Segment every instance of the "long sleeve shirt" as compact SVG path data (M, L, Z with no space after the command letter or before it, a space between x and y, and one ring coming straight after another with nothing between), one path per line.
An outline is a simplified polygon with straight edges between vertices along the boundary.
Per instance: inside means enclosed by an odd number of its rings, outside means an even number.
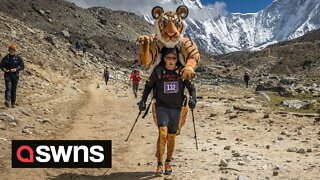
M17 55L11 55L9 54L5 56L2 60L0 64L0 69L5 72L5 71L6 70L10 70L15 68L16 70L16 72L6 72L7 73L17 73L18 75L19 71L20 71L24 69L24 63L21 57Z
M142 100L146 102L148 96L152 89L154 89L155 96L154 97L156 100L156 104L157 106L161 106L169 108L181 108L183 104L184 100L184 89L187 88L189 92L189 95L194 97L195 99L196 97L196 91L193 85L190 81L186 80L183 80L179 74L176 70L166 70L166 69L162 67L162 71L161 76L157 74L156 69L154 70L149 78L146 83L145 88L143 92ZM156 67L159 68L161 67Z
M137 75L133 73L130 75L130 79L133 83L134 84L139 84L139 83L142 79L142 78L138 73Z

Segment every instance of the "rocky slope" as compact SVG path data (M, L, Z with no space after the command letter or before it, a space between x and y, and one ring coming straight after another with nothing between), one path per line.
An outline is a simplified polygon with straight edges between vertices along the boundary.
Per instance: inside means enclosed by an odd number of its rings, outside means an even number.
M45 1L39 0L30 1L32 0L14 0L16 1L3 0L0 9L0 11L22 21L31 26L42 30L56 36L63 37L68 40L69 43L73 44L77 41L88 48L88 51L99 57L103 61L116 61L131 64L137 59L137 46L135 45L135 41L139 34L148 34L151 30L151 25L143 20L142 18L131 13L118 11L114 11L104 8L97 8L83 9L72 3L61 0L58 1L52 0Z
M219 64L236 64L251 69L253 74L258 73L267 73L287 75L306 76L315 79L319 77L320 54L319 50L320 44L320 30L316 30L309 33L299 38L272 45L261 51L253 52L236 52L224 55L216 56L215 58Z
M72 104L72 99L83 93L82 86L90 81L89 80L98 76L101 71L93 71L96 69L102 69L102 64L98 62L96 57L90 54L86 59L76 55L70 44L63 39L38 29L29 26L22 22L0 12L0 29L1 39L0 46L1 58L7 54L7 45L13 42L17 44L18 53L24 60L25 66L25 70L21 72L17 93L17 108L12 109L5 108L3 104L1 106L1 117L0 124L1 128L0 133L1 138L9 139L22 137L26 134L39 137L48 134L55 133L56 128L68 122L68 118L61 116L58 105ZM1 75L0 93L4 94L4 79ZM43 131L36 131L40 126ZM5 133L6 137L2 137Z

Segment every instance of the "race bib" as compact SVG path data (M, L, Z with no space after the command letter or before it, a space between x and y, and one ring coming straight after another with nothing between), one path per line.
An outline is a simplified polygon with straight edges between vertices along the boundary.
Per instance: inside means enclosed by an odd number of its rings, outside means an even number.
M179 89L179 86L178 81L172 81L170 82L164 82L164 93L177 93Z

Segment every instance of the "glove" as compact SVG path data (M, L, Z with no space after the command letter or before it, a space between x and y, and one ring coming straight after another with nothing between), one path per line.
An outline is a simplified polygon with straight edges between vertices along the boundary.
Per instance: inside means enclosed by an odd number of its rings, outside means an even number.
M196 99L194 97L190 96L188 104L189 108L192 110L195 108L196 104Z
M139 105L139 110L142 111L146 110L146 105L144 101L142 100L136 104Z

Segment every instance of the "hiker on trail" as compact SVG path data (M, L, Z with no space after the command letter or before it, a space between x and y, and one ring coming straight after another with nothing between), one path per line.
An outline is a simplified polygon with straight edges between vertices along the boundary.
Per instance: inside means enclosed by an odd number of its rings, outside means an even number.
M194 110L196 103L196 93L195 89L193 85L190 81L182 79L181 74L181 68L177 66L178 57L176 49L172 48L173 49L168 49L163 53L164 65L158 65L153 71L151 75L147 81L145 87L141 101L138 103L140 112L146 110L146 103L148 96L153 88L154 97L156 101L156 112L157 124L159 132L156 155L157 159L157 164L156 175L160 176L164 173L165 175L169 175L172 173L172 169L171 165L173 150L174 152L176 134L178 129L181 111L185 97L184 92L185 87L188 89L190 97L189 100L189 108ZM163 173L163 161L165 149L167 144L167 157L165 161L165 167Z
M103 76L106 84L106 86L109 80L109 74L108 67L106 67L104 71Z
M11 44L8 48L9 52L2 60L0 64L0 68L3 72L4 70L5 88L5 103L4 103L6 107L9 107L11 102L11 107L14 108L16 104L16 91L19 78L19 72L24 69L24 63L21 57L20 56L16 54L16 48L17 48L15 44Z
M84 46L82 50L83 52L83 58L86 58L87 56L87 48Z
M135 98L137 98L137 94L139 86L140 80L141 82L142 77L141 77L138 69L136 69L131 73L130 78L131 82L132 81L133 92L135 96Z
M80 54L81 44L77 41L75 45L76 49L76 53L79 54Z
M248 73L246 71L243 78L243 80L244 80L246 84L246 88L248 88L250 77Z

